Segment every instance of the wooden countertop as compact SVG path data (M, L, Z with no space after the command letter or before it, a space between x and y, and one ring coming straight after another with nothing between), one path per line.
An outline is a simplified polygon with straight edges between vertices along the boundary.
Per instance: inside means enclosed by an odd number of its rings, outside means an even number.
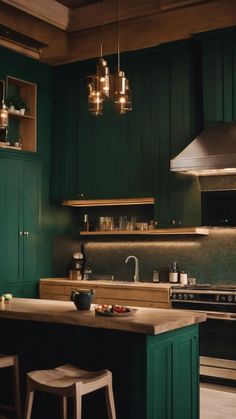
M9 319L35 321L66 324L80 326L118 330L153 335L159 334L198 323L206 321L206 315L202 313L180 310L137 308L137 311L131 316L117 318L111 317L99 316L95 314L95 305L92 305L90 310L82 311L77 310L73 302L56 301L14 298L7 302L0 302L0 318L5 318Z
M107 280L101 280L103 279L95 280L72 280L65 278L42 278L39 282L46 283L52 285L52 284L71 285L77 288L91 288L95 285L99 286L112 287L116 287L133 288L154 290L169 289L174 285L181 286L181 284L162 283L144 282L138 282Z

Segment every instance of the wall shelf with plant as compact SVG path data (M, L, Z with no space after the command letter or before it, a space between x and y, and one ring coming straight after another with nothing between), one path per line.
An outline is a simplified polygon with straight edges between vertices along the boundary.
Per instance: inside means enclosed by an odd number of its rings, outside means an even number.
M7 76L6 83L6 93L7 91L6 103L9 114L9 123L7 139L6 139L10 146L19 145L21 150L37 152L36 126L37 104L37 85L33 83L12 77Z

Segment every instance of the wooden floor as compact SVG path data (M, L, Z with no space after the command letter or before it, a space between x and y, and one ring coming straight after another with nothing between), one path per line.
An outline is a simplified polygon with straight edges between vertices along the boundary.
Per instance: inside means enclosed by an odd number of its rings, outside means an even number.
M236 419L236 388L219 386L205 383L201 383L200 400L200 419ZM0 419L8 419L7 417L0 414Z
M200 419L236 419L236 388L219 386L210 384L203 383L201 384L200 399Z

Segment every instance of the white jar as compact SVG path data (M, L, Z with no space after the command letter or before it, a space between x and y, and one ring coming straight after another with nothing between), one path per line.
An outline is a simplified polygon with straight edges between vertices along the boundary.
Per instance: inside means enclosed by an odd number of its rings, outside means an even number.
M183 272L180 272L180 283L182 284L186 284L184 285L188 284L188 280L187 273Z

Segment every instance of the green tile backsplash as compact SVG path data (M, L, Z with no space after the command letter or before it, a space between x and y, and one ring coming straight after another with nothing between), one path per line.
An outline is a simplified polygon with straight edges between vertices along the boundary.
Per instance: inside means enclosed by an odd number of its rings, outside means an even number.
M127 238L123 240L116 238L88 240L84 241L86 257L86 264L91 267L95 275L106 275L113 274L116 280L132 280L134 271L134 267L132 259L128 264L125 264L125 260L128 255L134 255L138 257L140 262L140 276L142 281L152 281L152 270L158 270L160 274L160 280L164 282L168 281L168 272L169 266L172 261L178 261L181 270L187 272L189 277L196 277L198 282L205 283L236 283L236 228L211 228L209 236L164 236L139 240L131 238ZM70 259L73 252L80 250L80 241L75 238L64 237L55 239L54 258L55 276L67 276L68 272Z

